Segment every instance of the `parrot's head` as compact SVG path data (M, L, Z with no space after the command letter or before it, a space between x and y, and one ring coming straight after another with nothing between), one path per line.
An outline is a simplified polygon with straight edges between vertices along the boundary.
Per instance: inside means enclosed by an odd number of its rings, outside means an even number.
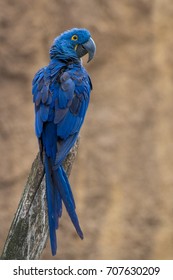
M65 60L74 59L79 59L88 53L88 63L94 57L96 50L96 46L88 30L79 28L73 28L73 29L66 31L56 38L55 39L53 44L51 48L50 49L50 55L51 59L56 58Z

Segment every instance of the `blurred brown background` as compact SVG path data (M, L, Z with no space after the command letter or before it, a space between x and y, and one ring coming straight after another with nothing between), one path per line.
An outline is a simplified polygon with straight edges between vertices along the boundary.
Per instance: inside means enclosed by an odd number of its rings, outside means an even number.
M88 113L81 135L80 150L70 179L76 200L77 210L85 236L84 241L79 240L65 212L61 220L61 225L58 233L59 249L56 259L173 259L173 32L173 0L89 0L85 1L73 0L28 0L6 1L0 0L0 159L0 250L2 248L25 184L32 163L38 150L36 138L34 134L34 116L31 92L31 82L35 72L49 61L48 51L54 37L65 30L74 27L84 27L89 29L97 45L97 54L94 61L86 66L91 76L94 88ZM41 259L51 258L49 243Z

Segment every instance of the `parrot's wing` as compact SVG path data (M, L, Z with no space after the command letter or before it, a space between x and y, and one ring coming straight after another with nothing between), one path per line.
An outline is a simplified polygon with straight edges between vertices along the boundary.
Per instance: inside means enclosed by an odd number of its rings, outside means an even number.
M47 121L49 116L50 109L50 105L52 102L52 93L51 93L49 88L50 84L50 77L46 67L41 69L40 69L36 74L33 80L32 87L33 101L35 104L35 131L38 138L40 138L43 130L43 123Z
M56 165L62 163L63 160L69 152L72 147L77 139L79 131L82 125L89 101L89 94L91 87L89 78L77 75L77 80L76 77L76 72L68 71L64 72L57 80L52 81L51 73L49 73L49 69L45 67L38 71L34 78L33 83L33 100L35 104L35 129L37 137L40 138L43 131L43 126L44 122L52 121L56 126L57 144Z
M69 152L72 147L77 139L79 131L83 123L86 111L88 106L89 100L90 86L90 82L87 75L86 77L81 75L81 77L75 73L75 75L70 72L64 72L60 78L61 86L58 92L57 102L57 106L55 106L55 115L54 122L57 126L58 145L57 148L56 164L59 165Z

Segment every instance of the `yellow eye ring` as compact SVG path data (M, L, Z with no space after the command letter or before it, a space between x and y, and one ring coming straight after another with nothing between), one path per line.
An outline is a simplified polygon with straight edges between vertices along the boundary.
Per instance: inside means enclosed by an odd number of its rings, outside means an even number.
M71 40L75 41L78 40L78 36L77 35L73 35L71 38Z

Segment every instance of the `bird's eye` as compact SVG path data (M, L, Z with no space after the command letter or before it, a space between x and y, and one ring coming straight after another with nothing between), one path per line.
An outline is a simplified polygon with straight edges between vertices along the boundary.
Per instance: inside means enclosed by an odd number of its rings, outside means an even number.
M77 35L73 35L71 38L71 40L75 41L78 40L78 36Z

